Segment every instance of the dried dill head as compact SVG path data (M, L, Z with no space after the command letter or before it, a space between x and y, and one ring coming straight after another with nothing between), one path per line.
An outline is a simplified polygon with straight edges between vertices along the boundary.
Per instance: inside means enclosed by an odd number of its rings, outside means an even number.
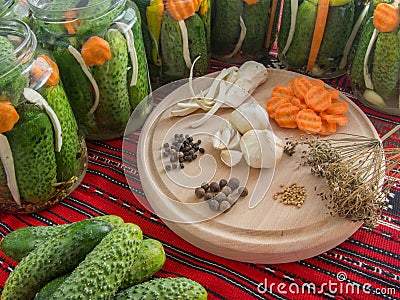
M299 145L305 146L307 150L302 150L300 164L304 166L310 166L312 174L322 177L326 180L329 189L329 193L320 193L319 196L326 201L331 215L344 217L354 221L363 221L366 227L375 227L387 203L387 196L394 181L393 177L385 180L387 172L398 166L400 159L400 150L396 148L384 150L380 140L351 134L342 134L340 138L322 139L310 135L299 139L287 139L284 152L292 156Z

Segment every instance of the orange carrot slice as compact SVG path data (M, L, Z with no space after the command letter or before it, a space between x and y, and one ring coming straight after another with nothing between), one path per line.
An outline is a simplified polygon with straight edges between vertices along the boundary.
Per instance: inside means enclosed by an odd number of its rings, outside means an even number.
M312 79L308 80L310 81L312 85L316 85L318 86L325 87L325 85L324 81L323 81L319 79Z
M346 113L348 109L348 104L345 102L338 100L332 100L332 101L331 105L324 111L328 114L335 115L341 115Z
M399 12L398 8L397 8L390 4L386 3L379 3L376 7L376 8L373 15L373 23L375 28L382 32L390 32L394 30L399 26L400 18Z
M255 4L259 2L259 0L244 0L245 3L249 5Z
M278 107L282 104L286 103L290 103L291 99L292 98L286 97L272 97L267 101L266 106L266 110L268 114L271 118L275 118L275 112Z
M303 109L309 108L308 107L304 100L302 100L296 97L292 97L291 99L291 103L296 106L300 108L300 110Z
M336 123L329 123L325 120L322 120L322 126L320 131L319 134L324 135L329 135L335 132L336 132L337 128Z
M316 114L316 112L311 109L304 109L300 111L299 111L295 119L295 123L296 122L299 129L305 132L310 133L317 133L321 131L322 126L322 122L321 117Z
M277 7L278 0L272 0L270 16L268 25L266 38L265 43L265 48L269 49L271 41L272 35L273 25L275 20L275 16Z
M48 87L57 85L60 79L59 69L57 65L49 56L45 55L39 55L35 61L32 66L31 72L31 76L37 80L40 80L49 69L50 67L51 71L50 76L47 80L45 84Z
M328 108L331 104L331 97L329 93L322 87L318 86L314 86L310 88L306 94L304 99L306 104L312 109L317 112L321 112Z
M333 99L338 99L339 97L339 91L337 89L329 88L331 89L327 89L327 91L330 95L332 100Z
M329 6L329 0L318 0L318 7L316 20L311 47L310 50L309 57L307 65L307 69L310 73L314 67L315 63L320 47L324 33L326 23L328 14Z
M9 102L0 102L0 133L3 133L11 130L17 122L19 120L19 116L14 106Z
M176 20L180 21L184 20L188 18L195 13L198 7L198 1L196 0L167 0L166 4L166 8L173 17Z
M293 97L294 95L294 93L291 87L287 86L275 86L271 94L272 97Z
M296 97L300 99L304 99L305 95L308 91L313 85L312 84L308 79L304 77L300 77L293 81L293 90Z
M285 103L283 104L282 104L276 109L275 114L275 120L278 124L280 127L287 128L297 128L296 117L300 110L297 106L295 106L290 103Z
M327 121L329 123L334 123L338 125L343 126L347 124L348 122L348 117L344 115L338 115L328 114L325 112L321 112L320 115L322 119Z
M87 66L102 65L111 58L112 54L111 53L110 47L107 41L97 36L91 36L82 46L81 54Z
M77 20L77 14L75 10L67 10L64 15L66 20L66 21L64 24L65 28L66 28L68 33L73 35L76 34L80 24L80 22L81 21Z

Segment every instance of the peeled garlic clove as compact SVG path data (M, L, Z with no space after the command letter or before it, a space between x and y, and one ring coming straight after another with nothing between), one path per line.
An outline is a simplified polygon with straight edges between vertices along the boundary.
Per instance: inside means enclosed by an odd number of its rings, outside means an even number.
M221 161L226 165L229 167L232 167L238 164L241 160L243 155L240 151L232 150L222 150L220 154Z
M227 149L234 149L239 146L241 137L240 133L235 129L233 127L234 132L233 137L232 136L231 140L227 146Z
M238 107L230 114L229 121L241 134L243 134L250 130L254 129L258 129L262 130L270 128L269 119L267 114L265 110L255 101L251 101L243 104Z
M211 142L213 146L214 149L222 149L224 148L220 148L222 143L221 142L221 131L219 130L215 132L211 138Z
M242 137L240 141L240 147L244 157L248 165L253 168L270 168L274 167L276 163L275 156L275 144L274 133L269 130L250 130L245 133Z
M284 144L281 138L280 138L274 134L275 148L275 161L277 165L281 160L283 155L284 145Z

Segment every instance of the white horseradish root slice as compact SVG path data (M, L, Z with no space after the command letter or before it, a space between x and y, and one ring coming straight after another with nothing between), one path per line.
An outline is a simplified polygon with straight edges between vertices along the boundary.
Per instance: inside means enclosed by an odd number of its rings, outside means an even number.
M23 94L26 100L27 100L31 103L32 103L45 110L49 117L52 123L54 129L55 135L55 150L60 153L62 146L62 131L60 122L55 112L54 111L44 98L36 91L30 88L24 88Z
M247 29L246 27L243 19L241 15L239 21L239 22L241 30L240 34L239 39L233 51L233 52L226 56L226 57L230 58L232 57L241 49L242 45L247 33Z
M128 25L124 23L119 22L115 22L115 23L121 30L125 37L132 65L132 75L131 79L130 86L136 86L138 78L138 71L139 73L138 62L137 53L135 47L134 41L134 37L131 29L131 25ZM131 22L133 24L138 21L136 16Z
M189 45L187 29L186 25L184 20L179 20L178 22L179 24L182 36L183 44L183 57L187 68L190 69L192 68L192 63L190 58Z
M379 32L377 29L374 29L374 30L369 43L367 49L364 59L364 64L363 68L364 78L365 85L367 89L374 90L374 86L372 81L370 71L369 73L368 63L370 54L378 36Z
M21 202L19 190L16 178L15 171L14 162L12 153L7 137L0 133L0 156L5 172L7 180L7 184L13 198L16 203L21 207Z
M290 27L286 44L283 50L282 51L282 55L285 55L289 48L292 42L294 36L296 21L297 17L298 5L298 1L296 0L291 0L291 20Z
M99 105L100 97L99 89L96 81L88 68L85 63L85 62L82 57L80 52L75 48L69 44L68 49L71 54L72 54L79 64L82 70L85 74L91 83L93 87L95 94L95 99L93 105L90 110L89 113L94 113Z

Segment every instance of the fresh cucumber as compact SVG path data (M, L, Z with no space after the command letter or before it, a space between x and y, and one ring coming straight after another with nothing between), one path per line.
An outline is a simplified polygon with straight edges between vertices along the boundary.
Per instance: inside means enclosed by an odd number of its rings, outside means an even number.
M162 68L163 80L168 81L176 80L184 78L185 76L186 67L183 55L183 43L182 36L180 28L178 21L173 18L168 12L164 12L162 21L160 37L160 42L162 62Z
M3 253L8 257L16 261L20 261L32 251L49 239L58 236L67 228L71 226L77 222L68 224L49 226L34 226L19 228L7 234L2 240L0 245ZM92 218L91 220L98 220L106 222L115 227L124 223L123 219L118 216L112 215L105 215Z
M57 182L57 168L54 147L54 137L52 124L46 112L34 105L30 104L18 105L17 110L20 118L11 131L5 133L12 151L14 162L16 177L21 198L27 202L35 204L46 201L55 191L53 184Z
M72 271L101 240L114 228L108 223L97 220L86 220L81 222L76 223L62 231L59 235L44 242L38 247L28 254L15 268L10 274L5 284L2 294L2 300L15 300L32 299L38 291L50 281L67 273Z
M138 253L134 259L134 263L127 273L119 289L125 289L131 286L142 282L147 280L163 267L166 257L163 246L158 240L150 239L143 240Z
M253 56L262 56L266 54L267 49L265 43L265 39L267 35L267 30L270 17L268 12L270 5L270 0L260 0L256 3L251 5L244 3L243 13L242 16L247 29L245 38L241 48L244 53Z
M93 75L98 85L100 94L100 101L95 113L100 132L104 133L111 132L123 132L131 114L127 81L127 71L129 59L126 41L123 35L116 29L111 28L107 32L104 38L108 43L110 47L112 57L102 65L92 67Z
M35 295L34 300L48 300L55 292L61 285L66 279L69 275L70 274L66 274L62 276L55 279L54 279L48 283Z
M136 285L120 292L115 296L114 300L161 300L174 299L197 300L203 300L207 299L207 291L201 284L185 277L180 277L176 278L159 278Z
M129 270L132 266L134 261L132 257L136 257L142 241L142 234L141 230L137 225L130 223L124 223L116 228L108 234L102 240L86 257L49 299L59 300L86 299L111 299L118 289Z
M208 69L208 55L207 40L206 33L203 21L198 14L194 14L184 21L185 22L187 29L189 43L189 47L190 57L192 62L199 56L201 57L196 63L194 67L194 76L200 76L205 75ZM189 70L187 70L187 75L189 75Z

